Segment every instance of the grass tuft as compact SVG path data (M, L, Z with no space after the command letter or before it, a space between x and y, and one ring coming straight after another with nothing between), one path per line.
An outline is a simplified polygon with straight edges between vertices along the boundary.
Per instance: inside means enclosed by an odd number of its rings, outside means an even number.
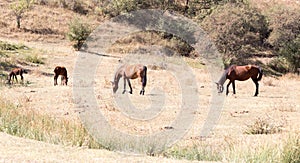
M69 145L81 147L95 148L98 149L103 147L92 138L82 124L78 123L78 122L55 118L48 115L43 115L39 114L32 110L24 110L0 98L0 131L16 136L32 139L49 143L56 144L65 145Z
M247 125L247 128L244 133L249 134L273 134L281 132L283 127L284 127L284 123L283 122L275 123L274 120L273 120L268 117L266 118L260 118L256 119L254 123L249 125Z
M299 163L300 161L300 136L298 135L294 135L296 136L290 136L288 140L285 144L283 148L282 157L282 162L285 163Z
M221 154L206 146L202 147L196 146L191 146L193 147L188 147L184 148L174 147L171 149L170 149L164 153L164 156L171 158L180 159L194 160L203 161L221 161Z
M43 58L36 54L31 54L33 55L27 55L25 59L28 63L29 62L37 64L44 64L45 63Z

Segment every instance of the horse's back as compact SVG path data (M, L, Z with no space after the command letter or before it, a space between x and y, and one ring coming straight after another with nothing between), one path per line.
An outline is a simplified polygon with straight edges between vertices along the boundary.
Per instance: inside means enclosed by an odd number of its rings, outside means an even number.
M13 68L11 72L9 73L12 74L19 75L23 73L24 71L24 69L20 68Z
M65 67L61 66L56 66L54 70L55 74L60 75L66 75L67 73L67 71Z
M144 65L140 64L136 64L128 65L130 64L125 64L123 65L119 68L118 72L124 74L127 78L134 79L138 78L143 70Z
M231 80L238 80L243 81L249 79L250 77L257 76L260 71L260 67L255 65L247 65L241 66L233 65L228 68L228 76L227 78Z

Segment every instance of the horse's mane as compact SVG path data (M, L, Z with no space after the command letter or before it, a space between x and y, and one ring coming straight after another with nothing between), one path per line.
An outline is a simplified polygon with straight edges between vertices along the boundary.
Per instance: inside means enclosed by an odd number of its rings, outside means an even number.
M222 75L218 82L219 84L223 85L225 83L227 75L229 71L229 68L227 68Z
M223 85L225 82L227 78L226 79L227 75L231 72L229 71L233 71L232 70L235 65L232 65L226 69L225 70L220 79L218 82L219 84Z

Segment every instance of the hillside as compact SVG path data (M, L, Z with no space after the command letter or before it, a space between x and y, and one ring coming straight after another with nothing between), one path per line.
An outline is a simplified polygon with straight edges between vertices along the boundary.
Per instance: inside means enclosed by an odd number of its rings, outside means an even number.
M138 80L132 80L133 94L127 94L134 107L126 110L114 102L115 97L127 97L121 94L123 86L121 81L117 95L113 95L110 81L113 79L116 68L121 63L120 59L126 58L127 54L136 50L167 52L157 48L163 45L174 51L192 52L186 44L176 37L161 33L143 32L123 38L111 47L109 53L98 55L97 59L102 60L95 67L94 79L85 79L93 84L94 96L99 106L99 110L113 128L129 135L142 136L155 133L174 131L173 123L180 114L183 101L182 87L188 86L192 81L182 84L180 79L172 71L172 66L179 64L181 60L185 61L195 77L197 90L193 92L199 98L197 111L188 112L188 116L194 118L190 127L183 129L188 131L170 148L158 154L153 152L157 144L143 150L147 152L142 155L138 155L126 152L134 143L127 139L125 145L110 139L101 140L96 142L84 126L84 122L89 121L82 116L87 115L97 122L96 114L89 112L88 105L78 107L79 100L74 97L74 92L76 63L81 54L73 49L73 43L67 39L66 34L69 29L69 23L73 18L78 17L88 23L93 29L112 16L106 13L109 9L105 10L100 7L107 5L102 1L85 1L76 8L68 3L64 6L58 5L57 1L37 1L29 10L25 12L21 20L21 28L17 30L15 18L11 12L10 6L11 0L2 0L0 4L0 11L2 18L0 22L0 93L0 147L0 160L6 162L34 161L39 162L191 162L203 161L216 162L284 162L299 161L300 105L300 77L292 73L280 73L277 77L265 75L260 83L260 93L258 97L252 97L255 90L254 84L250 79L245 82L236 82L237 94L233 95L231 85L229 97L219 93L218 97L224 100L213 131L207 136L200 135L210 115L214 110L210 108L215 90L215 84L203 60L195 55L188 57L166 57L154 64L148 65L146 93L144 97L138 94L141 86ZM286 0L274 1L266 1L250 0L249 4L268 16L268 21L277 22L271 16L278 15L277 7L291 11L298 11L300 7L299 1ZM264 66L264 70L277 71L268 67L268 63L279 55L274 50L268 46L255 49L249 59L258 60ZM54 67L58 65L66 66L68 73L69 81L67 86L53 86ZM21 67L29 71L24 76L24 83L8 84L6 79L9 72L13 67ZM166 100L148 113L153 116L149 119L136 119L129 113L134 112L147 113L147 108L154 102L160 102ZM185 1L176 1L178 13L184 10ZM104 135L105 128L96 128ZM118 153L119 145L124 151ZM158 6L153 1L153 8ZM192 17L197 22L199 17ZM214 39L215 32L210 36ZM212 16L218 18L217 14Z

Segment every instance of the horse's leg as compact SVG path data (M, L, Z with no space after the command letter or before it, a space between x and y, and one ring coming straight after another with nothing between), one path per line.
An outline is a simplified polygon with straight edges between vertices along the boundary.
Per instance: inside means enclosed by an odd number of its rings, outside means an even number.
M65 78L65 82L64 80L66 86L68 81L68 80L67 76L63 77Z
M236 94L235 87L235 81L232 81L233 93L234 94Z
M132 89L131 84L129 79L127 79L128 84L130 89L129 93L132 94Z
M9 84L11 84L11 82L12 74L9 74L8 81Z
M15 73L14 75L16 82L17 83L18 83L17 76Z
M145 88L143 81L144 83L143 78L141 78L142 80L141 79L142 84L142 88L140 92L140 95L144 95L145 89L144 91L144 86Z
M24 79L22 74L20 74L22 83L24 83Z
M126 91L126 79L127 78L123 77L124 81L124 89L122 93L124 94Z
M61 85L64 85L64 81L63 83L64 79L64 76L61 76Z
M54 86L58 85L57 84L57 81L58 75L55 75L54 78Z
M227 85L226 91L226 95L228 95L229 91L229 87L231 83L231 81L229 81L229 83Z
M259 90L259 85L258 81L254 78L252 78L253 83L254 82L256 86L256 90L254 96L257 96L259 93L258 94Z
M140 95L144 95L145 89L144 91L144 86L142 86L142 88L140 92Z

